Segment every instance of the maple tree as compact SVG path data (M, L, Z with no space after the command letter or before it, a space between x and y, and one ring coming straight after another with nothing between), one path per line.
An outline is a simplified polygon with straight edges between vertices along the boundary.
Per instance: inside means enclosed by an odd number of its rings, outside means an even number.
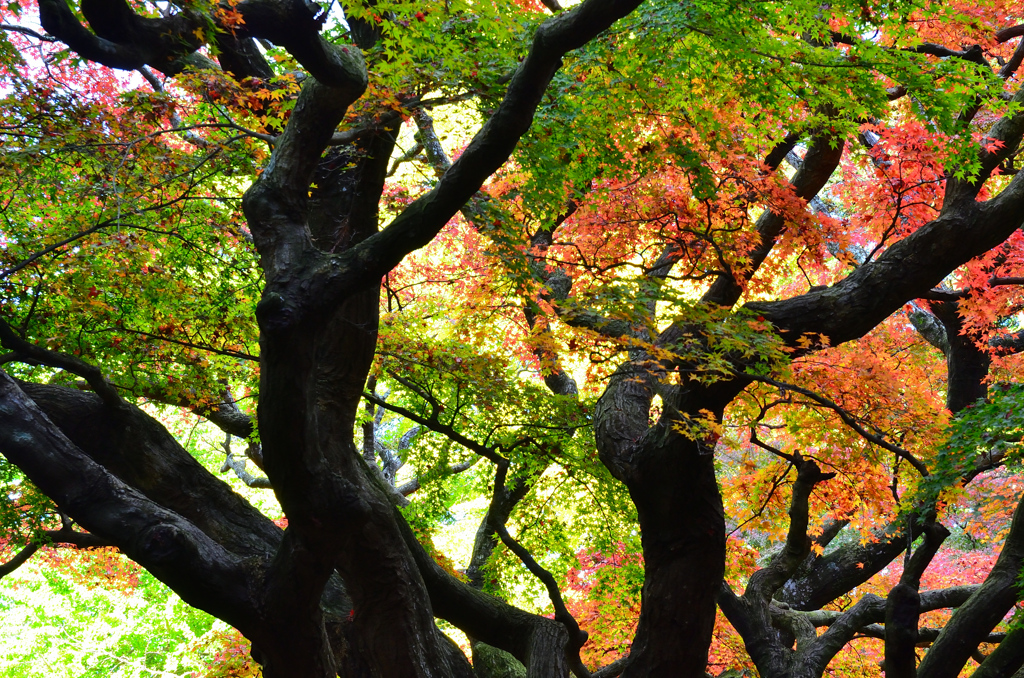
M849 652L859 642L889 676L954 676L979 657L978 676L1011 675L1024 664L1024 632L1004 620L1017 601L1024 537L1013 474L1020 424L1018 372L1024 185L1015 165L1024 129L1020 7L998 0L976 7L915 2L748 3L588 0L566 10L557 3L347 2L335 7L261 0L214 4L43 0L4 7L0 257L0 437L10 572L43 546L114 546L193 604L239 629L266 676L697 676L753 666L763 677L871 672ZM143 402L192 412L225 434L223 468L251 487L271 488L287 519L274 522L199 463ZM471 499L482 506L471 552L461 562L434 543ZM951 577L950 526L985 550L969 587ZM439 628L439 619L469 636L473 663Z

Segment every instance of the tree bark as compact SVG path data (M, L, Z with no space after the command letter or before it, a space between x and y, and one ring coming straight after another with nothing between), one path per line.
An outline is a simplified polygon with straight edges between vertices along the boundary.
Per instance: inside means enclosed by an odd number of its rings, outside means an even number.
M704 443L688 439L664 426L658 426L639 445L643 451L630 475L624 479L638 511L645 565L640 618L624 677L703 678L714 625L718 585L724 575L725 547L725 525L723 507L714 468L714 457Z
M978 348L973 336L963 334L963 323L959 313L958 303L954 302L932 303L932 311L944 327L948 349L946 353L947 367L947 408L952 412L958 412L968 405L987 397L987 380L991 359L988 352Z
M975 672L971 676L971 678L1012 678L1024 665L1024 628L1019 626L1010 630L1010 631L995 650L987 656Z

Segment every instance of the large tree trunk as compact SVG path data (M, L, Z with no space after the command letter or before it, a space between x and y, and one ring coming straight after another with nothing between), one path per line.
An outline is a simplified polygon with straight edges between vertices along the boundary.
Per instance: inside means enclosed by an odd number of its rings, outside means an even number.
M351 616L357 651L372 675L422 677L472 676L468 661L436 627L427 589L397 523L390 496L354 445L355 417L375 352L379 318L379 281L365 281L326 312L294 323L281 316L275 284L297 297L308 293L303 278L316 276L303 266L322 252L344 251L377 233L377 207L397 129L386 129L345 154L333 153L317 165L317 187L308 202L303 194L275 184L273 177L255 184L246 197L245 208L262 255L269 284L261 310L261 385L258 413L265 470L289 519L288 535L294 556L282 571L280 587L299 599L319 600L319 588L335 567L342 576L353 605ZM329 676L337 672L329 660L313 662L308 657L327 657L322 622L312 613L304 621L302 653L308 659L302 672L289 654L299 643L283 642L275 653L264 647L266 676L282 676Z
M716 613L716 597L724 572L726 538L723 506L716 480L713 454L698 442L669 431L659 431L661 439L656 450L650 450L628 484L639 515L645 564L645 575L639 624L630 654L630 662L623 677L700 677L704 675Z
M532 123L534 112L567 51L581 47L637 6L640 0L589 0L542 25L508 84L507 94L475 139L430 192L416 200L379 234L376 211L396 130L376 127L343 152L323 154L350 107L366 90L368 75L359 50L329 44L317 34L320 24L307 5L258 2L245 9L246 33L276 42L291 52L309 73L282 134L275 138L272 160L246 193L243 206L267 285L256 312L261 334L261 385L258 421L264 468L290 521L283 539L277 530L266 536L266 551L247 543L242 554L208 534L203 496L188 496L197 506L189 520L168 507L183 503L172 497L152 500L91 459L50 422L9 379L3 382L0 416L19 426L18 436L0 435L0 448L75 516L118 543L194 603L237 625L251 638L268 677L326 678L334 674L388 676L471 676L470 664L434 624L434 609L463 625L476 637L512 652L535 678L565 675L567 631L559 623L522 612L461 586L426 556L353 445L354 416L376 345L379 281L410 252L427 244L506 159ZM64 2L41 6L41 22L83 56L116 67L138 68L148 57L100 42L104 32L129 40L141 19L125 8L126 28L112 33L97 23L86 29ZM339 648L337 624L327 622L320 603L324 590L338 592L336 570L345 579L348 643ZM159 63L192 53L199 44L175 38L194 33L192 25L178 26L176 18L163 29L176 48L160 54ZM244 70L246 58L261 66L254 44L227 67ZM70 480L83 477L95 488L83 498ZM374 40L356 21L354 26L363 46ZM136 545L139 529L152 540ZM109 505L93 506L100 493ZM108 393L113 408L124 403Z
M720 417L724 406L739 389L737 384L699 389L667 388L659 382L659 371L644 353L637 351L613 376L595 411L596 442L603 463L626 485L638 510L645 563L645 571L640 620L624 677L704 677L716 612L716 598L724 573L726 535L723 507L714 469L713 441L690 438L680 432L679 413L707 408ZM662 392L667 412L655 426L649 426L649 410L656 390Z

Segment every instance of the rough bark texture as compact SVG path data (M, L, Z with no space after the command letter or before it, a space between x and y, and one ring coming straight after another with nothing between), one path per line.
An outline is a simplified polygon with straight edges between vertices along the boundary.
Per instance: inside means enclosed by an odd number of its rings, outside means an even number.
M664 425L647 433L631 450L620 450L613 462L638 509L645 561L645 574L639 623L624 676L699 676L703 674L714 621L717 587L724 573L725 534L723 509L714 470L713 456L703 444L688 439ZM687 491L681 493L678 481L685 478ZM598 444L604 458L609 449ZM606 429L598 435L612 433Z
M963 323L959 313L958 303L953 302L933 303L932 311L943 326L948 347L946 352L947 366L947 408L952 412L958 412L971 403L987 397L988 384L986 379L991 361L989 354L978 347L973 337L963 333Z

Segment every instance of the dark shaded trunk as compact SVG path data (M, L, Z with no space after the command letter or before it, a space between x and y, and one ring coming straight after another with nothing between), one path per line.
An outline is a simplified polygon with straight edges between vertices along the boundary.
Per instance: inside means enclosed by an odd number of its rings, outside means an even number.
M703 677L714 626L718 588L724 574L725 550L725 526L723 506L715 475L713 454L706 446L669 430L658 428L652 433L660 438L656 443L644 445L646 453L627 484L639 514L645 566L641 613L625 677Z
M947 363L947 408L952 412L958 412L971 403L987 397L987 378L991 360L989 352L978 348L973 336L963 333L963 322L960 316L957 302L932 303L932 311L945 328L945 338L949 349L945 352Z
M945 539L949 536L949 531L940 524L930 523L924 527L924 542L907 561L899 583L890 592L887 598L885 622L885 672L889 678L916 678L917 657L915 647L919 640L919 620L923 601L919 592L921 577Z
M917 659L915 650L918 634L918 621L920 614L920 596L916 587L900 582L888 593L885 623L885 673L888 678L916 678Z
M21 384L25 392L78 448L118 479L161 506L174 511L233 554L249 561L250 580L246 607L231 618L242 617L237 626L253 641L255 656L265 662L281 654L274 649L279 644L296 649L305 656L310 656L303 633L307 631L287 610L288 601L297 597L289 587L300 585L295 577L283 580L267 573L297 566L287 561L303 559L290 544L282 544L283 531L230 489L228 485L210 474L157 422L136 407L109 408L93 393L47 385ZM314 639L325 633L341 674L358 675L363 665L352 643L351 602L339 578L335 575L324 584L323 568L314 580L323 591L317 611L313 594L306 595L307 606L298 616L304 619L318 619ZM110 534L111 540L125 549L131 533ZM136 556L142 566L151 566L146 559ZM175 587L187 597L188 590Z
M342 576L352 602L351 623L357 651L372 675L422 677L472 676L468 661L436 627L424 582L400 531L389 494L369 468L353 442L357 410L375 351L379 317L379 281L366 281L323 314L290 326L284 324L268 330L264 321L273 311L261 314L261 394L258 411L265 470L289 519L289 545L295 557L287 557L279 585L298 600L318 600L318 584L334 566ZM290 220L304 219L312 241L290 243L301 250L300 258L349 249L377 232L377 205L396 131L386 130L346 153L333 152L317 165L317 189L307 204L257 184L246 198L246 209L254 231L268 233ZM268 259L263 263L269 279L279 281L294 295L304 295L303 270L279 241L260 241ZM304 673L283 658L289 646L281 645L282 660L264 647L266 676L327 676L335 672L330 662L308 663ZM312 615L301 632L304 657L325 657L326 635L314 627L322 624Z
M970 678L1012 678L1024 665L1024 627L1019 626L1010 630L1010 631L993 652L987 656L977 670L972 674Z

